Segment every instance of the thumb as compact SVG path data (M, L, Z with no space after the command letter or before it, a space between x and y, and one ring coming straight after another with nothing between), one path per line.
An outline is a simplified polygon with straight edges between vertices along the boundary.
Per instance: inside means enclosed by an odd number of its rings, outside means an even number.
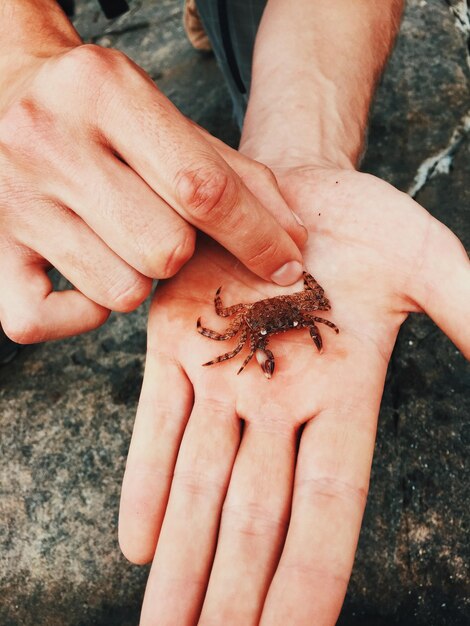
M420 272L417 276L413 296L418 305L423 309L470 361L470 262L468 254L459 239L445 226L434 218L430 218L432 221L429 228L427 242L425 249Z

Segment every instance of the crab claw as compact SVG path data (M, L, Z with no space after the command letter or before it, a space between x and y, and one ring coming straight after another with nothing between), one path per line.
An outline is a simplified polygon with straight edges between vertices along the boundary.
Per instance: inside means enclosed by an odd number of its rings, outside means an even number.
M255 354L257 360L261 367L261 368L267 379L271 379L272 375L274 371L275 363L273 353L269 350L265 350L258 348Z
M315 327L311 327L310 330L310 334L313 341L315 345L320 353L322 352L322 340L317 328Z

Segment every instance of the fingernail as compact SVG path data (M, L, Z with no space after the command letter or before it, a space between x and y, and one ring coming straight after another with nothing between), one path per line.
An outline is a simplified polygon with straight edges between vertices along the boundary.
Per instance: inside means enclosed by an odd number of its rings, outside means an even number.
M292 213L294 218L300 226L304 227L305 229L305 225L304 223L301 219L295 212L291 210Z
M271 275L271 280L281 286L286 286L291 284L299 280L302 275L302 265L296 261L292 261L285 264Z

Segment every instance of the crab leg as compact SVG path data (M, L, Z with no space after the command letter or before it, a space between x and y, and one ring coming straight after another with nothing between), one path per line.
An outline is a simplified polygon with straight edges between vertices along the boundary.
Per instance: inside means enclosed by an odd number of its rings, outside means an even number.
M274 372L275 362L273 353L265 347L258 346L256 353L256 358L261 368L267 379L271 379L273 372Z
M322 350L323 344L321 336L318 328L315 324L315 322L325 324L330 327L334 329L336 333L339 333L339 328L334 324L328 320L323 318L307 314L304 314L304 320L301 327L308 327L312 339L319 352L323 351Z
M217 363L230 359L237 355L246 343L247 335L247 331L245 327L241 333L239 342L233 351L225 353L226 354L221 355L214 359L202 365L207 366Z
M242 315L238 315L230 324L225 332L226 333L221 334L208 328L202 327L201 322L201 317L197 321L197 329L200 334L215 340L222 341L229 339L233 337L239 332L243 319Z
M244 369L255 353L257 346L257 337L256 337L252 334L250 337L250 352L237 373L238 376Z
M305 271L303 273L304 285L304 289L315 290L317 290L321 295L325 294L323 289L316 280L311 274Z
M328 326L333 329L334 329L337 334L339 333L339 329L335 324L330 321L323 318L315 316L311 318L313 322L322 323Z
M224 307L221 300L220 294L222 287L218 287L214 300L215 310L219 316L227 317L239 312L245 309L245 305L240 303L229 307Z
M322 339L317 326L313 323L309 328L310 335L313 341L319 352L322 352Z

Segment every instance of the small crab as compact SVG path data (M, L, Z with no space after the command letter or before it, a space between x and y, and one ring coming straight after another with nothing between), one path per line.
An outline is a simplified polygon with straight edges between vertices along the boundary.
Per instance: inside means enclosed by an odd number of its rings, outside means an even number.
M217 315L224 317L235 316L225 333L221 334L210 329L204 328L201 324L201 317L197 321L197 329L199 333L214 340L223 341L234 337L240 332L240 337L238 345L230 351L202 365L207 366L233 358L240 352L250 334L250 352L237 373L240 374L254 355L266 377L270 379L274 371L275 362L272 352L266 348L271 335L294 329L309 328L311 338L320 353L322 349L322 338L315 323L322 323L339 332L338 327L330 321L312 314L312 311L326 311L332 309L329 301L324 295L324 290L308 272L303 271L304 290L290 295L284 295L265 299L249 304L240 303L229 307L224 307L220 298L221 286L216 292L214 302Z

